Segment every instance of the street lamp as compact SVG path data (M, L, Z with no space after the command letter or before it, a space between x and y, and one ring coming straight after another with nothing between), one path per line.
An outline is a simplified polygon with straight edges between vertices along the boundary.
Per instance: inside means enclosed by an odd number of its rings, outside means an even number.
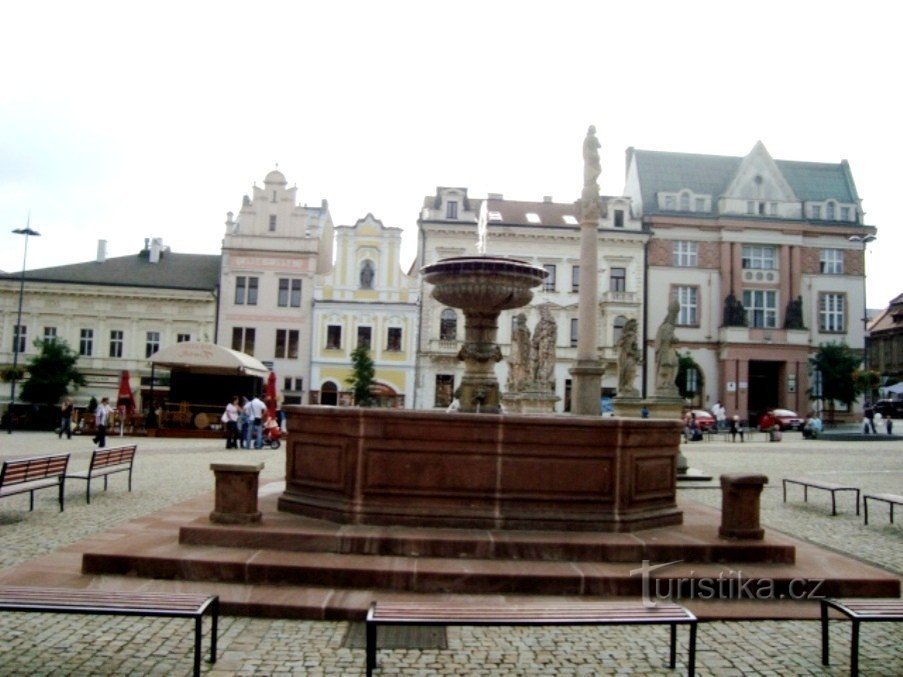
M18 304L17 319L14 330L13 363L11 377L11 382L10 401L7 414L8 416L8 433L11 434L13 429L13 404L15 400L16 382L18 374L17 372L18 356L20 351L22 334L21 325L21 320L23 300L28 241L29 236L40 236L40 233L32 229L29 224L24 228L15 229L11 232L15 234L25 235L25 239L22 269L20 279Z
M863 316L862 320L863 324L863 371L868 379L868 347L866 343L866 339L868 319L866 289L866 250L869 243L876 240L876 235L853 235L848 237L848 241L857 243L861 243L863 252ZM871 401L871 389L868 385L868 400Z

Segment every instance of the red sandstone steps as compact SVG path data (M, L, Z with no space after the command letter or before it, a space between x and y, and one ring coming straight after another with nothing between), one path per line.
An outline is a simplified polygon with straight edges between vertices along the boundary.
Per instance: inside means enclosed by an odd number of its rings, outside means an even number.
M155 579L202 581L271 586L311 586L348 590L373 589L422 593L483 594L521 594L583 596L637 596L643 593L643 577L637 572L642 562L628 563L596 562L553 562L438 558L298 552L160 544L133 554L99 548L83 553L81 573L92 575L119 575ZM656 570L652 584L660 595L687 598L731 597L744 594L767 595L776 599L798 597L813 591L821 595L844 596L900 596L900 580L878 573L851 578L842 574L803 578L793 564L771 564L725 565L678 562Z
M300 552L463 559L491 559L521 561L610 562L640 563L644 560L663 562L678 560L701 563L793 563L796 549L792 544L774 541L704 541L695 536L670 529L652 530L638 534L587 532L556 532L452 529L342 525L324 521L292 516L282 525L278 519L268 519L265 525L237 526L214 525L205 519L180 527L179 542L188 545L236 547Z

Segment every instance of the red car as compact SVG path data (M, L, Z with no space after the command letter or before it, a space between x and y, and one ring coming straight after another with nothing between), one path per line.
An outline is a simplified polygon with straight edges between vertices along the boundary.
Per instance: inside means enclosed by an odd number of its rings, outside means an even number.
M758 429L761 431L772 430L776 425L781 430L801 430L803 425L803 419L795 412L788 409L779 408L770 410L760 416L758 422Z
M716 428L716 419L711 413L705 410L692 410L688 413L694 414L699 428L700 430L704 431Z

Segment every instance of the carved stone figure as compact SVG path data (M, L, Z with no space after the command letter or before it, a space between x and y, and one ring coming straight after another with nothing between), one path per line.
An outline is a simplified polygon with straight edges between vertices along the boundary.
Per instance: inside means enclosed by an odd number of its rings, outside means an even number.
M677 299L672 299L669 305L667 315L657 331L655 346L656 378L656 396L676 397L680 394L675 383L679 368L679 358L675 345L676 340L675 333L675 327L680 305Z
M634 385L638 365L641 361L641 356L638 346L638 324L636 319L630 318L624 325L621 336L618 342L618 397L638 397L640 393Z
M742 303L736 297L732 291L725 299L723 318L723 326L746 326L746 318L745 309Z
M788 302L785 312L784 328L789 329L804 329L802 301L802 296L799 296L795 299L793 299Z
M526 323L526 317L525 313L519 313L515 318L515 322L512 334L511 346L508 361L508 368L507 391L511 393L524 392L527 383L531 378L531 340L530 331Z
M555 353L557 338L557 326L552 316L548 305L541 305L540 310L540 319L535 328L531 342L532 352L532 375L535 387L542 392L553 392L554 378Z
M583 220L598 220L601 214L598 179L601 173L601 165L599 153L600 144L596 136L596 129L592 124L588 129L583 145L584 173L584 185L581 200L581 215Z
M372 287L374 276L374 270L372 264L369 260L365 260L361 269L360 276L360 289L372 289Z

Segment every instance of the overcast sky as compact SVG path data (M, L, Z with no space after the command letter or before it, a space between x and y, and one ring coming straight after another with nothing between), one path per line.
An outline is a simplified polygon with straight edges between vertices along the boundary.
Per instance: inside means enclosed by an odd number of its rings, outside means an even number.
M868 251L868 306L881 307L902 291L898 161L902 159L900 91L901 42L890 2L630 2L459 2L93 2L7 3L0 49L0 271L21 270L24 239L9 232L30 223L43 236L29 240L28 269L93 260L99 239L107 239L110 257L137 253L146 237L157 236L177 252L219 253L226 211L238 212L242 197L277 164L304 203L327 199L336 225L350 225L370 211L386 225L405 228L408 257L412 257L419 205L438 185L465 186L475 198L497 191L510 199L574 201L582 188L581 144L588 124L596 124L602 147L602 193L623 192L625 148L745 156L760 139L775 159L850 163L869 225L878 226L878 239Z

